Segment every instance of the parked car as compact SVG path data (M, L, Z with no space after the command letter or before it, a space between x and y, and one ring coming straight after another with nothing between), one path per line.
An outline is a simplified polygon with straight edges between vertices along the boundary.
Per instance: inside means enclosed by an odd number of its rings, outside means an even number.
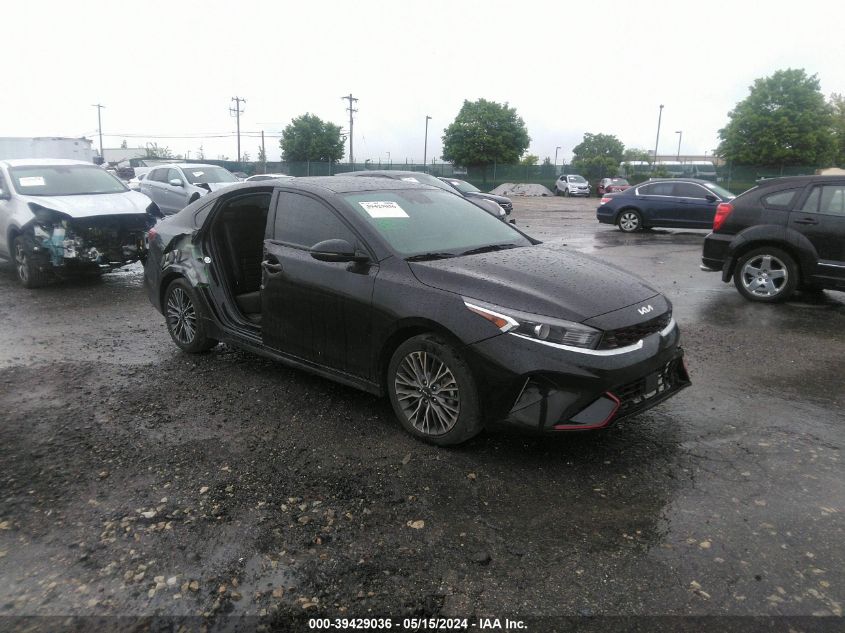
M610 193L602 197L596 214L599 223L616 224L622 232L634 232L645 228L660 227L703 229L711 228L718 204L734 199L734 194L712 182L694 179L654 179L617 193Z
M602 178L597 185L596 192L598 196L602 196L608 193L623 191L627 189L631 186L626 179L619 177L615 177L611 178Z
M215 165L199 164L180 164L162 165L151 169L140 183L140 191L149 197L166 216L175 213L187 205L210 192L239 182L238 178L224 168Z
M366 170L362 171L350 172L337 175L357 177L379 177L414 183L421 183L441 189L455 195L461 195L450 185L435 176L421 172L398 170ZM503 221L507 221L507 213L499 204L494 201L482 198L472 198L471 202Z
M103 271L138 261L145 255L144 233L156 221L156 212L147 196L130 190L117 178L99 167L83 161L55 159L0 160L0 258L14 260L19 281L24 287L33 288L44 285L54 278L73 275L96 275Z
M239 181L243 181L247 180L249 176L245 172L239 171L234 171L236 172L231 172Z
M590 185L584 177L579 175L560 175L555 184L555 194L566 196L580 196L589 197L591 190Z
M689 384L670 302L644 281L593 258L567 250L548 249L507 223L499 222L466 199L432 186L383 178L334 176L240 184L214 193L157 224L149 233L150 253L145 266L145 284L154 307L164 315L172 341L185 352L203 352L224 341L336 381L389 398L399 422L415 437L440 445L460 444L489 424L500 420L534 431L594 430L660 403Z
M258 174L246 178L247 182L263 181L265 180L280 179L284 180L293 178L294 177L284 174Z
M511 199L507 197L484 192L470 183L459 179L442 177L438 179L449 185L464 197L472 199L482 199L491 200L499 205L504 210L506 214L510 215L513 209L513 204Z
M845 176L802 176L778 178L764 181L730 201L719 204L712 227L714 231L705 238L702 257L703 270L721 271L724 283L733 280L740 294L752 301L773 302L786 300L797 289L832 289L845 290Z
M140 174L129 179L127 183L126 183L128 188L133 191L140 191L140 183L146 176L146 174Z

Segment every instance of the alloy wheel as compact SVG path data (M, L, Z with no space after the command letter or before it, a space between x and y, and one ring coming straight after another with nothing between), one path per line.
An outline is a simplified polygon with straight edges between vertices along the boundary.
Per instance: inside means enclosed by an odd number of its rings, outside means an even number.
M26 284L29 279L29 274L27 256L22 243L18 242L15 246L15 258L17 273L22 283Z
M639 216L634 212L625 212L620 216L619 225L622 230L626 232L631 232L636 231L639 227Z
M193 341L196 334L196 311L190 297L184 289L177 287L170 294L167 301L166 314L168 325L175 338L181 343L188 346Z
M407 419L416 430L423 434L435 436L445 434L454 427L458 420L460 409L460 395L457 382L451 370L442 360L430 352L422 351L415 351L406 355L397 368L394 383L396 397Z
M744 288L752 295L763 297L773 297L779 294L787 284L789 277L789 272L783 261L771 254L761 254L748 260L742 268L741 279Z

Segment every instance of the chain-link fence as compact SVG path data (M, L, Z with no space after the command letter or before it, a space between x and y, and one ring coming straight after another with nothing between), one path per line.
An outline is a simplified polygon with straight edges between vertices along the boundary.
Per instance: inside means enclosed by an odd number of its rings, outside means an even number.
M449 163L435 162L428 164L367 161L354 164L322 161L282 162L244 162L213 160L204 160L203 162L222 166L233 172L237 171L250 175L262 173L281 173L299 177L310 176L329 176L351 171L378 170L402 170L424 172L440 177L453 177L465 180L485 191L489 191L504 183L541 184L553 191L555 181L559 175L578 173L571 165L502 165L494 164L480 167L458 168ZM733 165L729 163L716 167L716 183L737 194L754 186L758 180L783 176L810 175L816 172L817 166L761 166ZM633 184L641 182L655 175L663 177L673 175L659 171L655 173L631 173L628 180Z

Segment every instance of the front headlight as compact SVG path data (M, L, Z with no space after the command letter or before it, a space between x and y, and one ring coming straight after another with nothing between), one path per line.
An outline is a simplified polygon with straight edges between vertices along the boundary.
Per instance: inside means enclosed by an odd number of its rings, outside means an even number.
M596 349L603 333L599 330L570 321L478 304L470 300L464 300L466 307L471 311L492 323L503 332L509 332L544 343L589 349Z

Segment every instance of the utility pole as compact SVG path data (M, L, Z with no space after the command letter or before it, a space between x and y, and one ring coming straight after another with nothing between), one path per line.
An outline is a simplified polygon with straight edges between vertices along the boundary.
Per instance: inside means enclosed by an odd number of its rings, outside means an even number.
M660 103L659 110L659 115L656 140L654 155L653 158L652 173L656 170L660 130L662 118L662 112L664 105Z
M263 163L262 164L262 171L266 174L266 165L267 161L265 145L265 141L264 130L261 130L261 143Z
M236 96L231 99L235 104L234 108L230 107L230 114L236 117L237 133L237 162L240 163L241 159L240 134L240 114L244 113L240 105L247 100Z
M677 154L676 159L679 163L680 161L681 140L682 138L682 130L679 130L675 133L679 135L678 146Z
M425 129L424 152L424 157L423 164L425 167L427 158L427 138L428 126L428 122L432 117L426 114L425 121Z
M555 154L555 158L554 162L555 174L556 172L557 160L558 156L558 152L561 148L562 147L558 146L556 148Z
M358 111L353 105L358 99L353 97L352 92L347 96L341 97L342 100L348 100L348 105L347 109L349 113L349 141L350 161L350 165L354 166L353 137L353 114Z
M98 129L99 137L100 157L104 164L105 161L103 153L103 138L101 120L101 111L105 106L98 103L93 105L92 107L96 107L98 110Z

